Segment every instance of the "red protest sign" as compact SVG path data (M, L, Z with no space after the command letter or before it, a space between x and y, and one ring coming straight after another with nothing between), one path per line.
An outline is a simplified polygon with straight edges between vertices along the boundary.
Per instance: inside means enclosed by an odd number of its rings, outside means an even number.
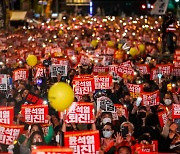
M44 100L36 95L31 93L28 93L27 98L26 96L26 101L30 104L42 105Z
M166 123L168 119L167 115L168 117L168 113L167 110L165 110L163 111L158 113L158 116L161 128L163 128Z
M12 107L0 107L0 123L3 124L13 124L14 112L14 108Z
M112 76L110 75L97 75L99 76L94 76L95 88L96 89L111 89L112 83Z
M116 50L116 49L111 47L107 47L104 51L103 49L103 54L108 55L114 55L114 54Z
M66 111L66 120L64 120L68 123L92 123L94 122L93 118L94 112L93 114L94 110L94 107L92 103L80 102L73 102L73 103L70 108Z
M35 67L35 73L34 78L42 77L46 76L46 68L43 66L39 65Z
M86 76L81 76L79 77L75 77L73 80L73 88L75 95L82 95L86 94L93 93L95 89L94 78Z
M67 48L66 50L66 54L67 56L71 56L75 55L75 53L74 49L70 48Z
M32 148L32 150L31 154L41 154L39 153L44 154L73 154L73 149L64 147L50 146L37 146L36 148Z
M159 64L155 66L157 67L155 68L158 68L158 73L162 74L163 75L171 75L173 67L173 65L171 64Z
M28 70L26 69L17 69L13 71L13 81L22 80L28 80Z
M172 118L175 119L180 119L180 104L173 104L172 107Z
M152 106L159 105L160 101L159 94L159 90L152 92L145 92L141 93L142 101L142 105L145 106Z
M23 130L24 126L22 125L6 125L0 124L0 142L1 144L5 144L8 145L13 144L13 141L17 139L19 135Z
M122 78L133 79L134 77L134 69L132 67L124 66L120 65L117 70L117 74Z
M94 75L103 74L108 74L109 70L109 67L107 66L94 66L93 69L93 73Z
M180 67L180 61L175 60L173 61L174 67Z
M180 76L180 67L174 67L172 71L172 75L175 76Z
M143 92L143 85L141 84L133 84L127 83L127 88L129 89L130 93L133 98L137 98L140 94L141 93Z
M141 153L142 154L144 152L149 152L147 153L151 152L155 152L158 150L156 149L157 147L155 143L153 144L137 144L136 147L136 151L138 154Z
M52 65L53 64L65 65L68 66L69 62L69 60L65 58L51 58Z
M48 123L48 105L22 105L21 112L21 113L23 116L23 120L27 123Z
M148 64L137 64L136 66L138 71L142 74L144 75L145 74L150 74L150 69Z
M65 146L72 148L74 150L73 153L75 154L84 153L88 153L95 154L99 151L100 147L100 142L99 131L80 131L76 132L65 132L64 135L64 142Z
M154 80L158 78L158 68L153 68L152 70L151 68L150 79L150 80Z

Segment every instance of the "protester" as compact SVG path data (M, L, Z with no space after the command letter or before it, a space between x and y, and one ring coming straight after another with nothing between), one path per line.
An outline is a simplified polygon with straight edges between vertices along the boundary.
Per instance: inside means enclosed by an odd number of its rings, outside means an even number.
M55 20L41 21L36 22L31 21L27 27L20 27L15 30L0 33L0 73L2 80L0 88L0 128L6 129L6 133L12 127L15 135L13 141L0 141L1 152L14 151L15 154L29 154L37 147L42 145L58 147L60 146L73 148L74 153L91 153L81 146L95 147L89 150L93 153L98 152L106 154L118 154L139 152L143 152L147 150L151 152L179 152L179 120L180 97L179 48L174 54L167 58L162 53L161 27L162 23L161 17L151 17L147 16L135 17L100 17L98 13L98 17L69 16L68 18L62 18L62 21ZM57 82L63 82L68 84L74 89L74 103L67 110L63 112L53 108L48 98L48 92L52 85ZM37 62L29 63L27 59L28 55L33 55L37 58ZM8 135L0 131L1 136ZM179 34L177 34L177 41L179 38ZM4 78L8 80L6 84Z

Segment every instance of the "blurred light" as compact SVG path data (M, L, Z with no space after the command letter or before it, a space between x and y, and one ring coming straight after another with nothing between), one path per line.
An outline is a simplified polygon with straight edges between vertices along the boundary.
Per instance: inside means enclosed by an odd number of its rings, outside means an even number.
M180 0L176 0L174 1L178 3L179 1Z
M94 15L93 14L93 3L94 2L90 1L90 9L89 7L90 11L90 16Z
M146 7L143 3L142 8L143 9L147 8Z
M48 104L48 103L45 99L43 102L44 105Z
M5 63L1 62L0 61L0 65L3 65Z

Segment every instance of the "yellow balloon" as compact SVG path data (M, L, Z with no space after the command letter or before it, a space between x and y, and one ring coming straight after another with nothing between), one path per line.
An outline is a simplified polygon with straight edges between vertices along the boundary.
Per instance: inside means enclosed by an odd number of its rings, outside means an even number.
M92 40L91 42L91 46L94 47L96 47L98 44L98 40Z
M108 41L107 44L109 47L114 47L115 43L116 42L110 41Z
M118 44L118 49L121 49L123 44Z
M130 49L129 54L133 57L138 54L138 50L134 47Z
M28 65L33 67L34 66L37 64L37 57L34 55L28 55L27 59L26 60L26 61Z
M74 99L74 93L71 87L67 84L63 82L58 82L56 83L49 89L48 96L49 101L52 107L58 111L63 111L71 106L72 103Z
M143 44L139 44L138 47L140 52L144 52L145 48L145 45Z

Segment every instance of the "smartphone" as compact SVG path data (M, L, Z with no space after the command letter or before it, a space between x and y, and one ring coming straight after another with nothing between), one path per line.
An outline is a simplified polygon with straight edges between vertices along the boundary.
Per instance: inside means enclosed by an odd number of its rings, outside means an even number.
M139 96L136 101L136 106L138 107L140 104L142 100L141 96L140 98Z
M123 138L126 138L128 133L128 126L122 126L121 129L121 134Z

